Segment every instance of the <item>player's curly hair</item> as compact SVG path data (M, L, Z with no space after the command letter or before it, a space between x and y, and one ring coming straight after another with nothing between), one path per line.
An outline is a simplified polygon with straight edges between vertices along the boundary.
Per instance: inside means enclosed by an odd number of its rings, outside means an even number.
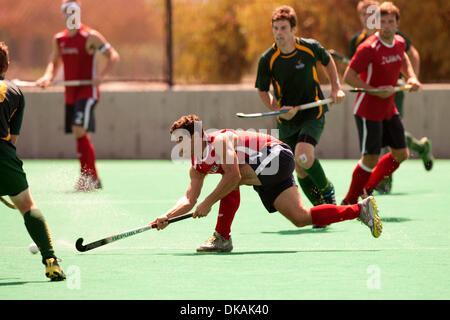
M173 123L170 129L170 134L172 134L175 130L180 129L185 129L189 132L191 136L194 134L195 128L195 122L199 122L201 121L198 116L194 114L189 114L191 115L186 115L182 117Z
M5 73L8 68L9 64L9 52L8 47L4 42L0 42L0 74L1 74Z
M292 7L285 5L282 6L277 8L273 11L272 16L272 24L276 21L282 20L286 20L289 21L291 28L296 27L297 23L297 18L295 10Z

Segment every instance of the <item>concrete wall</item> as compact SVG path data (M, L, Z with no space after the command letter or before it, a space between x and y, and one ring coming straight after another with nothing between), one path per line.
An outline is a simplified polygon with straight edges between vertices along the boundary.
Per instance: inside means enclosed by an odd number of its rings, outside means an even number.
M234 114L238 112L260 112L265 110L254 89L250 87L218 86L214 87L176 87L172 90L124 89L103 89L100 101L96 108L97 132L91 136L99 158L107 159L148 158L169 158L173 146L168 131L172 123L182 115L195 113L203 120L205 128L217 128L268 129L275 128L274 118L248 119L239 119ZM62 90L44 91L35 89L24 91L27 105L20 139L18 145L18 156L25 158L76 158L74 137L63 134L64 122L64 103ZM437 86L427 85L422 92L406 94L404 123L408 131L417 137L427 136L432 139L434 155L439 158L450 158L450 126L448 122L450 118L450 86L445 85ZM325 130L317 149L317 156L321 158L359 158L358 139L352 111L355 94L348 93L345 103L335 106L327 113Z

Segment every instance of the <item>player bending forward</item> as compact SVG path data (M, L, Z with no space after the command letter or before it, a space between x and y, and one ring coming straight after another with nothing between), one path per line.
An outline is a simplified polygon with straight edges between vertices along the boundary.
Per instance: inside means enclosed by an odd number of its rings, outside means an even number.
M182 117L171 126L170 133L177 136L177 146L184 157L190 157L192 161L190 172L190 182L185 196L178 200L174 206L156 220L158 230L164 229L168 224L168 219L185 214L192 210L196 204L207 174L221 174L222 178L214 190L200 203L196 207L192 217L199 218L207 216L214 204L220 200L219 216L213 236L204 244L197 249L198 252L229 252L233 248L230 233L232 221L240 203L239 186L250 184L259 195L264 206L270 212L278 211L297 227L312 225L326 225L337 222L358 218L369 227L373 236L380 237L382 230L382 224L374 197L368 197L357 204L340 206L329 204L324 204L308 209L303 203L293 176L295 165L294 155L288 145L269 135L258 133L226 129L207 134L203 129L199 118L195 115L188 115Z

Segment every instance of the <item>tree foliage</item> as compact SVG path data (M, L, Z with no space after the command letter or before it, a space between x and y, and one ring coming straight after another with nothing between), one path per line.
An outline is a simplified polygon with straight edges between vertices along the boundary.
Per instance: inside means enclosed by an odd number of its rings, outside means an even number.
M173 12L174 71L176 83L238 83L244 78L254 79L258 58L273 42L270 18L273 10L283 4L291 5L296 10L298 18L298 36L317 39L325 48L347 53L350 39L361 27L356 11L357 0L196 0L172 0ZM121 54L121 62L114 68L113 76L127 78L161 78L167 62L165 44L165 0L82 0L82 22L100 31ZM52 35L65 28L61 17L60 0L1 0L0 21L0 41L6 41L10 47L12 64L10 71L16 77L28 79L39 76L43 71L50 55ZM401 11L400 28L418 50L421 57L421 70L420 79L424 82L441 82L450 81L450 53L448 49L450 24L450 0L393 0ZM337 61L338 70L343 73L345 66ZM322 72L318 75L323 82L328 81Z

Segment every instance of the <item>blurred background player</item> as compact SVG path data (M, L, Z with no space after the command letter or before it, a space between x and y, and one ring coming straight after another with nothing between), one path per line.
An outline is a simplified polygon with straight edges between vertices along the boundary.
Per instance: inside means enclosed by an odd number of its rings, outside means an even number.
M279 130L280 140L288 144L295 154L295 168L298 181L303 191L313 205L317 205L325 203L336 204L334 186L326 176L320 162L315 156L315 148L319 141L325 124L325 113L328 109L327 104L320 107L297 112L293 107L299 105L319 100L324 98L322 93L317 75L316 63L320 62L325 68L326 73L330 80L331 86L330 97L337 103L341 103L345 97L345 93L341 89L335 64L332 58L319 42L313 39L300 38L296 36L297 17L294 9L288 6L283 6L274 10L272 17L272 30L275 43L267 51L263 53L259 61L255 86L259 96L264 105L272 110L285 109L291 109L291 111L279 116L277 125ZM271 83L274 90L275 98L269 91Z
M361 158L353 172L351 184L347 194L342 203L347 204L356 203L359 196L363 194L364 188L369 195L385 176L390 176L409 155L402 120L395 105L394 96L396 84L401 70L407 78L407 83L413 86L411 90L420 90L421 84L417 79L407 54L405 53L406 45L404 38L396 34L399 11L397 7L390 2L384 2L380 7L380 30L358 46L357 50L345 72L344 78L347 83L354 87L369 89L386 89L384 93L358 93L354 105L354 113L360 141ZM379 159L381 148L385 146L390 146L390 152L384 155Z
M105 76L119 59L119 55L100 33L82 24L79 20L81 10L79 1L72 1L64 0L61 8L67 28L53 36L53 49L50 61L43 76L37 80L37 85L45 87L51 84L62 62L64 66L64 80L92 80L92 85L65 87L65 133L72 133L76 139L77 149L81 170L81 175L75 187L76 191L89 191L103 188L96 169L96 161L95 150L89 136L88 132L95 132L95 124L94 109L99 99L99 86ZM101 73L97 73L96 56L98 50L108 59Z
M16 144L19 136L23 118L25 105L24 97L21 91L11 82L4 78L9 65L9 57L8 48L4 42L0 42L0 178L0 196L8 195L16 207L22 215L24 219L25 226L30 236L41 252L42 261L45 266L45 275L53 281L65 280L65 276L59 265L53 249L50 235L47 224L44 217L34 202L32 198L24 170L22 161L16 155Z
M373 10L381 4L377 1L369 0L365 0L358 2L357 10L363 29L351 38L348 55L351 60L356 50L356 48L370 36L374 34L377 30L371 23L370 19L374 17L375 11ZM428 171L432 169L433 161L431 140L426 137L421 138L420 140L416 138L410 133L407 131L405 132L408 148L417 153L422 159L425 169ZM418 51L411 43L411 42L404 34L397 30L396 34L400 35L406 40L406 48L405 50L409 58L417 78L419 78L420 64L420 56ZM392 175L384 178L376 188L376 190L382 193L389 193L392 188ZM404 92L400 91L395 93L395 104L401 117L403 117L404 111L403 106L404 96ZM397 85L404 85L404 79L400 76ZM384 153L388 153L388 149L384 149Z
M272 136L260 133L226 129L207 133L203 128L199 118L195 115L187 115L174 122L169 132L177 137L177 142L181 147L181 154L192 159L192 165L190 169L190 182L185 196L178 200L174 207L156 220L158 230L166 228L168 219L188 213L196 206L193 217L197 218L206 217L214 204L219 201L222 209L224 199L231 197L237 201L226 200L233 217L239 206L238 194L240 185L248 185L254 188L268 212L279 212L297 227L302 227L314 224L319 225L326 225L352 219L360 218L363 223L369 227L374 237L380 237L382 230L382 224L377 212L376 203L374 197L368 197L358 204L345 206L339 206L331 204L319 205L309 209L302 203L300 193L293 176L295 162L293 153L289 146ZM196 250L199 252L230 252L233 248L230 233L232 219L230 213L225 221L219 218L214 235ZM221 179L212 192L201 202L197 205L197 201L202 189L204 180L208 174L222 174ZM219 211L219 215L224 212Z

